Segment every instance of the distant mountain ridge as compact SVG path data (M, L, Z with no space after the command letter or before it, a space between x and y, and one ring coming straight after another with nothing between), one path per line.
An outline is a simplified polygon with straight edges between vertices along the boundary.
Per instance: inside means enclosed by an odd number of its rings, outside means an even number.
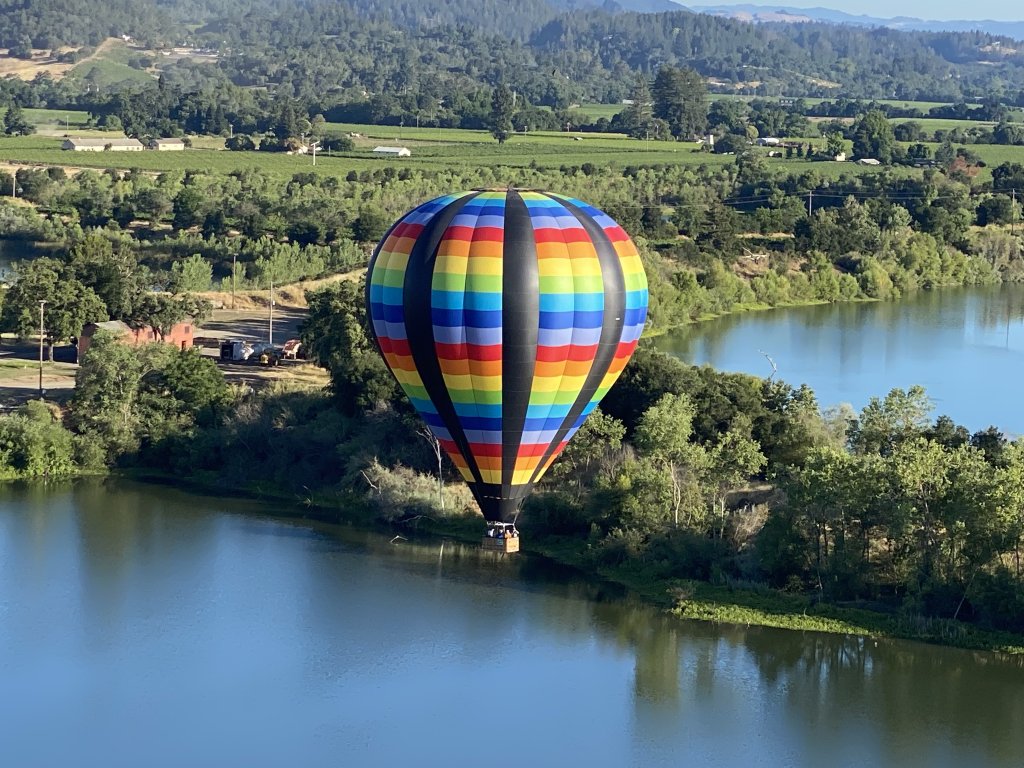
M592 10L597 9L612 12L627 12L650 13L673 12L685 10L684 6L672 0L548 0L548 4L560 10L575 10L579 9Z
M852 14L824 7L802 8L782 5L726 4L722 5L689 5L689 10L738 20L765 23L779 22L786 23L820 22L871 27L883 27L904 31L952 32L979 31L994 35L1009 37L1024 41L1024 21L968 20L931 20L902 16L886 18Z

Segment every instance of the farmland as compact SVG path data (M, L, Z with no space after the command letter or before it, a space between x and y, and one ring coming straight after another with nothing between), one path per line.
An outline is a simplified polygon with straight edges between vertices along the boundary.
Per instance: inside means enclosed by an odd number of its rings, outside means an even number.
M433 171L456 167L490 169L512 181L529 168L554 168L590 164L606 168L659 165L726 166L735 161L732 156L704 153L691 143L636 140L617 134L537 132L516 135L500 146L484 131L409 127L327 124L328 131L360 133L354 151L338 154L318 154L315 169L311 157L262 152L228 152L219 138L195 139L196 148L185 152L167 153L146 152L140 153L73 153L60 149L61 138L41 135L0 139L0 161L15 164L95 168L139 169L152 172L201 170L224 173L255 167L272 176L286 179L299 172L338 175L390 166ZM849 164L772 159L772 167L792 173L812 169L823 175L834 177L853 168ZM412 149L412 157L399 160L372 156L372 148L382 143L399 143ZM65 113L60 111L33 110L34 119L44 124L56 124ZM114 135L92 132L88 135ZM857 168L868 173L877 170Z
M588 165L611 169L656 165L722 167L733 164L733 156L706 153L693 143L636 139L613 133L535 131L515 134L501 146L486 131L448 128L326 123L327 133L355 135L355 149L341 153L318 153L315 169L310 156L273 152L233 152L224 150L224 139L214 136L192 137L193 148L184 152L100 153L73 153L61 150L61 137L66 134L115 138L118 134L88 128L89 116L85 111L30 109L25 112L40 132L33 136L0 138L0 163L97 169L137 169L154 173L196 171L223 173L256 168L274 178L287 179L298 173L312 172L324 176L339 176L391 166L431 172L457 168L485 171L483 180L488 183L529 183L530 169L554 169ZM784 173L800 173L812 170L826 179L850 173L877 173L883 170L846 163L811 161L798 158L767 158L767 150L762 150L771 169ZM1024 162L1024 147L978 144L969 147L987 167L981 168L980 181L989 177L991 167L1007 162ZM993 124L973 121L924 118L917 121L929 132ZM402 159L374 157L371 150L380 144L407 146L413 156ZM611 116L621 105L586 105L580 109L591 115ZM900 175L916 175L922 171L899 166L888 171ZM820 137L793 137L802 142L821 142Z

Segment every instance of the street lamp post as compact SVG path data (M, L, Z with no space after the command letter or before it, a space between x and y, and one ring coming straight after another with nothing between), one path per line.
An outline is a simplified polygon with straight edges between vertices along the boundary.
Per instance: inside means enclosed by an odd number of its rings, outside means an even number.
M273 346L273 331L274 309L274 298L273 279L271 276L270 281L270 296L269 319L269 326L268 341L269 345Z
M44 351L44 307L47 302L44 300L40 300L39 305L39 382L38 386L40 399L43 399L44 392L43 387L43 373Z

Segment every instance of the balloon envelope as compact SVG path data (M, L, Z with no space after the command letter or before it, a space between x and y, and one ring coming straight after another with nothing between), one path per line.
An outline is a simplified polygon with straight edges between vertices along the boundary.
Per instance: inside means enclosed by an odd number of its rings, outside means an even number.
M535 191L502 190L464 192L434 199L409 212L392 227L373 253L367 276L367 304L380 351L404 391L469 485L487 520L513 520L521 503L621 373L638 342L646 316L648 297L646 277L636 248L623 229L604 213L579 200Z

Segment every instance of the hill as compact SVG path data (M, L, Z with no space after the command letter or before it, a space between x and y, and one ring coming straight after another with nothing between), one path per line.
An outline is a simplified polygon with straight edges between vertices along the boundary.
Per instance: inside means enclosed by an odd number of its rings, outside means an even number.
M1016 103L1024 91L1024 51L1012 39L978 32L920 32L809 20L798 24L757 24L688 11L667 0L295 0L110 0L40 0L30 3L0 0L0 47L11 47L9 58L76 62L107 37L130 39L123 60L103 63L103 83L88 83L53 94L49 83L33 84L37 96L18 95L25 106L85 107L120 90L156 87L155 76L189 91L246 89L229 97L240 107L260 93L299 100L314 115L342 103L367 102L367 121L374 121L372 99L417 98L411 113L433 120L441 105L468 100L489 101L484 91L503 81L531 104L560 109L585 102L618 103L628 96L639 73L649 77L663 64L693 67L720 91L765 96L888 98L945 102L976 101L995 96ZM0 80L0 104L11 94L24 93ZM175 56L179 50L202 51L205 58ZM146 76L128 77L133 67Z
M904 16L892 17L877 17L851 14L846 12L823 7L801 8L782 5L726 4L722 5L691 5L690 10L738 20L765 23L797 23L820 22L868 27L879 27L907 31L944 32L961 32L978 31L997 36L1011 37L1017 40L1024 40L1024 21L970 20L930 20Z

